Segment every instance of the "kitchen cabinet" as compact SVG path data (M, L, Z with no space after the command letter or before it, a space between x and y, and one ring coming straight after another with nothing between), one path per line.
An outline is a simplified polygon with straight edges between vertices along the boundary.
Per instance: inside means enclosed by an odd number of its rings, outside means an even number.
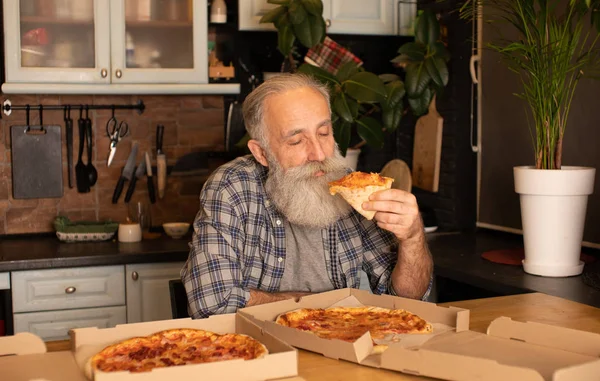
M14 321L14 329L15 333L22 332L28 332L33 333L46 341L62 340L69 339L69 330L79 328L92 327L107 328L126 323L126 306L118 306L116 307L109 307L69 310L26 313L19 314L15 314Z
M207 0L166 0L162 1L146 0L8 0L3 2L4 10L5 58L6 81L1 88L3 93L94 93L136 93L239 93L239 84L208 84L208 37Z
M170 301L169 280L174 279L180 279L180 271L185 263L176 261L175 263L159 263L126 265L126 285L127 307L127 319L128 323L172 319L172 313Z
M0 290L6 290L10 289L10 273L6 272L2 272L4 273L0 273Z
M395 0L323 0L323 15L328 26L327 34L388 35L411 35L416 14L416 2L406 2ZM267 3L267 0L248 0L239 3L239 30L252 30L275 31L273 24L259 24L260 18L277 5Z

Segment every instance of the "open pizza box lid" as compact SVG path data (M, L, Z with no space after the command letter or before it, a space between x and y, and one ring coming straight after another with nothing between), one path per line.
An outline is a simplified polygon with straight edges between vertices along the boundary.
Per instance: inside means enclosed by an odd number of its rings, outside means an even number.
M531 322L518 322L506 317L501 317L494 320L488 327L487 334L470 331L465 331L452 335L439 335L418 348L409 349L393 345L381 355L381 367L406 373L443 379L464 381L481 380L504 381L508 380L529 381L588 381L600 379L600 335L592 333Z
M412 347L420 345L438 334L464 331L469 329L469 311L453 307L440 307L436 304L388 295L375 295L367 291L357 289L345 288L303 297L297 302L292 299L239 309L238 313L242 315L283 341L296 347L319 353L334 359L341 359L365 365L378 367L381 355L372 355L373 349L373 343L368 332L353 343L340 340L333 340L320 338L309 332L305 332L292 328L279 325L275 323L276 318L283 313L303 308L326 308L334 306L373 306L391 309L404 309L432 323L434 332L426 335L405 335L398 345Z
M89 328L75 329L70 332L72 346L71 351L46 353L45 343L38 337L29 333L20 333L14 336L0 337L0 379L15 381L88 381L89 370L88 359L93 355L109 345L131 337L148 335L162 330L180 328L192 328L208 330L217 333L228 333L232 332L246 334L258 340L268 348L269 354L263 358L249 361L236 360L153 369L149 372L134 373L126 372L95 372L94 381L147 381L179 379L193 379L201 376L202 380L269 380L293 377L289 380L298 380L297 351L238 314L216 315L206 319L182 319L118 325L113 328Z

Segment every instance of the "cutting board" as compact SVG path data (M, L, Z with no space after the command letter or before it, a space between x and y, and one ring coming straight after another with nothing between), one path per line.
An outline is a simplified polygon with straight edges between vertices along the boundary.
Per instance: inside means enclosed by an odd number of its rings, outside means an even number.
M63 193L62 165L61 126L31 126L28 130L27 126L11 126L11 148L12 170L13 199L49 198L62 197Z
M439 187L439 182L440 166L442 143L443 119L437 111L436 106L436 98L434 96L430 104L428 113L417 120L414 137L413 163L412 174L413 186L432 192L437 192Z

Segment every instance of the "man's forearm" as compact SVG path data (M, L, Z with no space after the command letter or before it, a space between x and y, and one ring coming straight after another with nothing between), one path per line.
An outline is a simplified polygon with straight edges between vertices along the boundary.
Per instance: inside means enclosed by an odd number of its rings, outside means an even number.
M406 240L401 242L398 251L398 260L392 274L392 285L397 295L415 299L419 299L426 293L430 281L433 269L433 263L424 234L419 234L413 239Z
M250 298L246 305L246 306L250 306L262 304L294 298L293 299L298 300L300 297L311 294L304 292L290 292L272 293L256 290L250 289Z

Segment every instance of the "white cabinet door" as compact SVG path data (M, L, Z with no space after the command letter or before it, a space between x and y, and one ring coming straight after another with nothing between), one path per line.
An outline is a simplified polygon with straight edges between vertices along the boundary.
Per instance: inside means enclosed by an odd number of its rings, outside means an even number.
M26 313L14 314L14 329L15 333L24 332L29 332L37 335L46 341L62 340L69 339L69 330L77 328L93 327L104 328L109 328L117 325L126 323L126 306L119 306L117 307L108 307L85 309Z
M153 2L148 4L157 4L146 10L140 10L138 0L116 0L111 3L110 30L112 68L110 77L113 85L138 83L143 84L181 84L208 83L208 62L207 41L208 37L207 16L207 0L193 0L190 7L183 1L171 1L169 6L175 7L168 12L164 9L155 7L166 2Z
M79 0L75 2L58 1L12 0L3 2L6 76L6 82L67 83L110 83L110 45L109 1L99 0Z
M326 20L330 19L330 25L327 31L328 34L348 34L371 35L392 35L396 34L396 25L394 17L394 0L329 0L324 2L324 10L323 14Z
M166 263L138 264L126 265L126 286L127 308L127 322L129 323L172 319L172 314L169 287L169 280L176 279L180 279L180 271L185 263L177 262L175 263Z
M278 6L278 5L267 3L267 0L243 0L239 2L238 10L239 16L239 30L267 30L272 31L276 30L272 23L265 23L263 24L259 23L262 16L272 9Z

